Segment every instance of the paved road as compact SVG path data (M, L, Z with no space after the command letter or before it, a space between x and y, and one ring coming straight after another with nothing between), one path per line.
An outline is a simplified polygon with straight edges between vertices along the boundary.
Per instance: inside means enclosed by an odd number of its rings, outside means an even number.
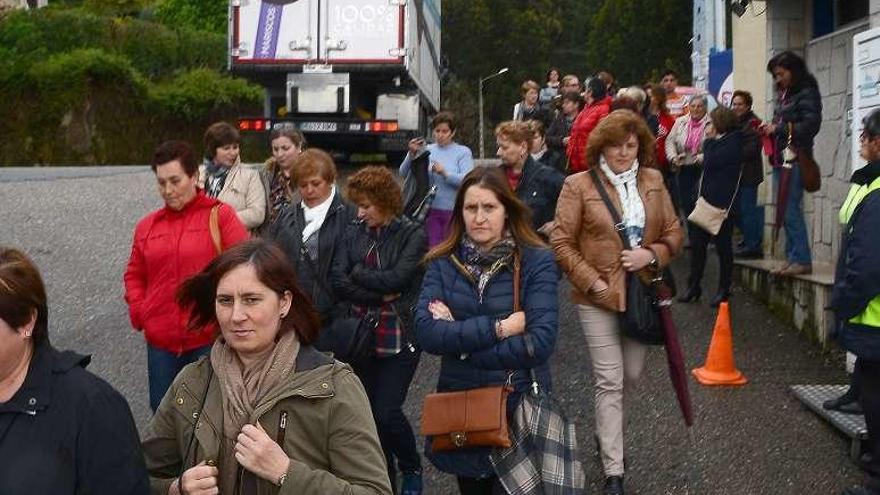
M666 374L663 353L655 349L649 357L646 374L631 405L627 434L627 494L836 494L844 486L857 482L861 474L847 458L847 442L837 433L799 405L786 389L792 384L845 382L840 354L820 355L796 331L781 324L762 306L738 291L732 304L738 366L752 381L741 389L706 389L691 382L697 421L690 433L683 427ZM56 346L93 354L91 370L106 378L128 398L140 427L148 421L145 348L141 336L130 330L122 297L121 275L128 257L131 233L138 218L160 205L149 171L142 168L0 170L0 244L19 246L33 256L44 273L49 290L51 338ZM592 393L589 358L570 303L563 302L559 342L554 360L555 390L570 415L576 418L585 466L593 491L599 490L602 478L592 442ZM714 315L706 305L678 305L673 308L681 331L689 367L700 366L710 338ZM435 385L438 361L426 356L420 366L405 410L417 422L422 397ZM427 494L454 493L451 478L426 467ZM715 283L713 258L706 288ZM685 275L678 266L679 280Z

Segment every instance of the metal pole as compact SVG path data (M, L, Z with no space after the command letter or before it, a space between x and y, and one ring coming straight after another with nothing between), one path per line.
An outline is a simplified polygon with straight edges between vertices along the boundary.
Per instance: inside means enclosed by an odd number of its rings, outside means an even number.
M479 155L480 159L485 159L484 134L484 126L483 103L483 79L479 79L479 95L478 99L479 113Z

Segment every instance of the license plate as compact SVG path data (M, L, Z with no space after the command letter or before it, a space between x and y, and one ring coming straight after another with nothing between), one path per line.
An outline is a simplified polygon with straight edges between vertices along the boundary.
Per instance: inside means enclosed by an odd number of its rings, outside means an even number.
M333 122L303 122L300 126L300 130L304 132L337 132L337 123Z

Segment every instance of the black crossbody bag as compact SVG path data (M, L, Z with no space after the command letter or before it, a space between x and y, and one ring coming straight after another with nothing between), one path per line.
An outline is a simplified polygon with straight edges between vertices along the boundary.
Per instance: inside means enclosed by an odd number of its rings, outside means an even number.
M670 288L674 287L671 273L668 269L658 274L651 284L647 284L638 276L637 272L626 272L625 276L626 288L626 310L619 314L620 328L626 336L642 343L650 345L665 345L665 337L660 314L659 300L654 285L665 281ZM607 193L595 169L591 168L589 172L601 197L611 216L614 223L614 227L626 250L631 250L632 247L625 232L625 227L620 216Z

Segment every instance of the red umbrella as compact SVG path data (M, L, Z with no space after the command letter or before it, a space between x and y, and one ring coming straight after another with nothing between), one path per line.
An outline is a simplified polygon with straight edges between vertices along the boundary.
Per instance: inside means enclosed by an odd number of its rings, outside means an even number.
M672 303L672 297L671 290L664 285L660 285L657 290L660 312L665 335L665 347L670 376L685 423L689 427L693 425L693 409L688 386L688 376L685 371L683 351L678 336L678 332L673 320L670 308Z
M789 195L791 176L791 165L785 163L781 168L777 190L775 213L775 217L772 240L775 247L779 231L783 226L787 207L787 203Z

